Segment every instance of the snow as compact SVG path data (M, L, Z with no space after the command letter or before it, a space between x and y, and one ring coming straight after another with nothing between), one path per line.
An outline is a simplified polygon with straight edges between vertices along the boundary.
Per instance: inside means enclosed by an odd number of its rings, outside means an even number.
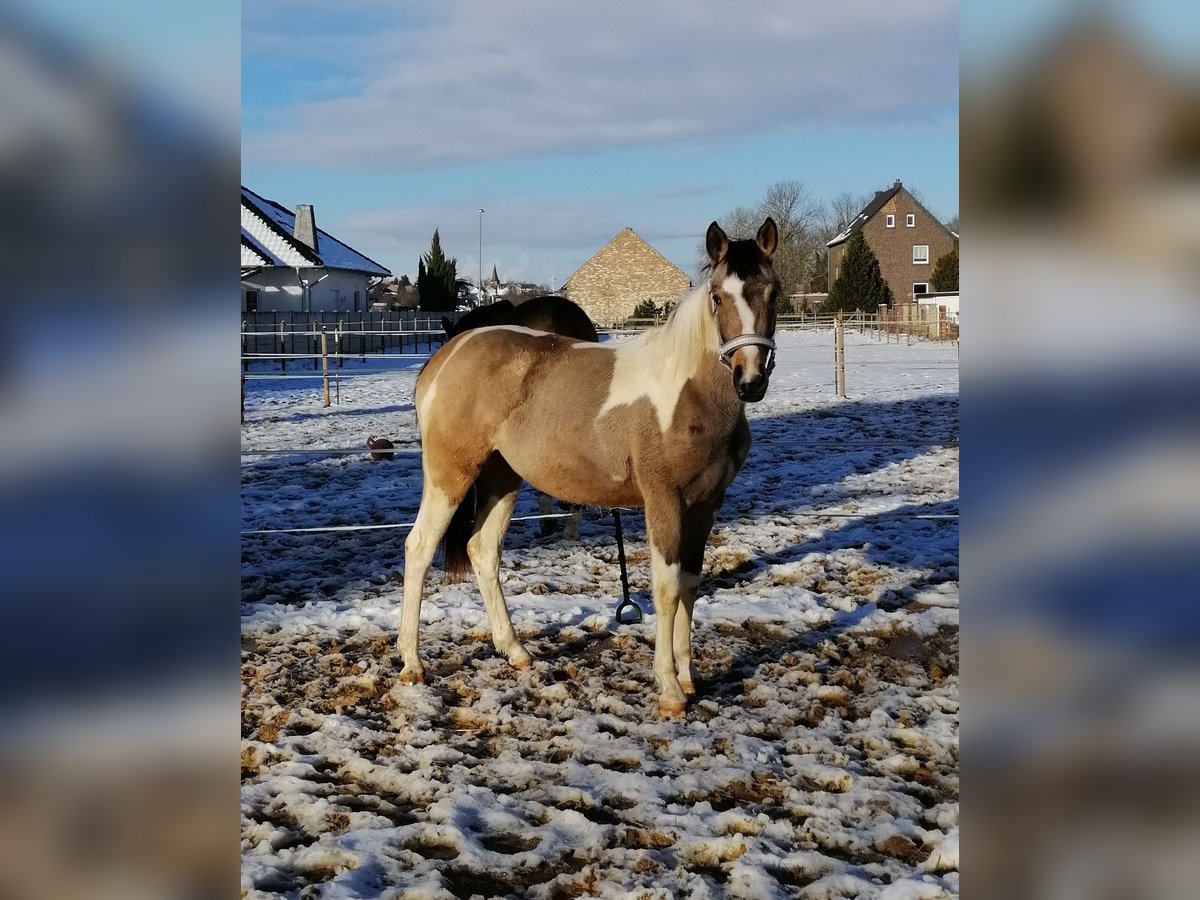
M620 586L611 517L588 509L578 542L541 536L538 522L513 522L500 574L516 629L536 661L518 672L496 654L473 579L450 585L432 571L422 614L421 648L430 676L424 687L401 686L395 642L402 588L403 529L243 537L243 887L247 896L398 897L950 897L958 895L958 613L957 346L846 333L848 399L834 396L831 331L781 332L777 366L767 398L748 408L755 447L730 491L707 549L694 635L700 694L681 721L660 720L651 668L655 619L649 609L649 562L640 513L623 513L632 592L648 616L636 626L612 622ZM243 449L362 447L368 433L395 441L396 459L372 463L366 454L246 456L242 468L244 530L413 521L422 480L411 401L419 360L371 361L371 373L341 381L341 403L322 410L319 380L248 381ZM537 514L536 497L525 491L516 515Z

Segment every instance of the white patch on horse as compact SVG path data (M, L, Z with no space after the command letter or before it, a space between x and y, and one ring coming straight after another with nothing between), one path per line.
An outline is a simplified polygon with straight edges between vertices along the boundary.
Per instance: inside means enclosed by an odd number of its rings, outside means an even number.
M733 301L741 321L741 334L755 334L755 316L743 294L743 281L731 275L726 277L722 283L722 289ZM761 365L760 356L761 352L760 347L753 345L742 348L747 368L752 368L755 372Z
M597 415L598 419L618 407L634 404L645 397L654 407L661 431L668 431L684 386L698 372L706 353L714 353L717 347L716 330L706 303L707 288L702 286L681 299L666 324L649 330L630 340L613 346L615 358L608 394Z
M457 344L450 348L449 353L438 372L430 381L417 406L417 415L418 421L427 421L427 415L436 395L437 381L441 373L454 357L470 339L485 329L471 329L456 336Z
M615 351L615 360L608 394L598 413L598 418L619 407L633 404L644 398L649 400L655 410L661 430L665 433L669 428L684 385L694 373L688 373L675 371L666 373L656 372L646 365L646 356L632 347L618 347Z
M480 332L488 331L505 330L537 337L553 337L560 336L553 333L529 328L525 326L513 325L499 325L495 326L489 326L474 330Z

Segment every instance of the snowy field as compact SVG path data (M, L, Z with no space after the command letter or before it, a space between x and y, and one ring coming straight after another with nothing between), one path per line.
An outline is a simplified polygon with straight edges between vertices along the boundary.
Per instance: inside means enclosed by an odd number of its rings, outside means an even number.
M535 658L533 668L517 672L495 654L473 578L452 585L433 569L421 618L427 685L401 686L395 642L402 596L403 529L243 536L242 884L244 897L674 897L934 898L958 896L958 389L956 346L846 333L848 400L834 396L831 331L780 333L777 367L766 400L748 408L755 447L727 499L707 548L694 634L700 694L681 721L660 721L651 668L653 633L644 527L639 511L623 514L633 597L647 612L644 623L617 626L612 619L621 586L610 515L589 509L578 542L542 536L537 522L513 522L501 574L516 628ZM248 530L412 522L420 500L420 462L411 403L419 360L364 364L393 370L341 381L341 403L322 410L319 380L249 381L242 449L362 448L368 433L389 437L399 449L394 460L372 463L366 455L285 454L242 457L243 529ZM515 515L536 514L536 497L525 491Z

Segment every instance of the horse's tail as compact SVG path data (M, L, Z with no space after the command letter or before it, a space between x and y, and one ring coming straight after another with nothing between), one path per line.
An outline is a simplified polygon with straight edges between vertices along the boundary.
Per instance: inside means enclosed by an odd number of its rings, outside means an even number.
M444 558L444 569L452 579L457 580L470 571L471 567L467 544L472 533L477 513L477 502L478 490L473 482L453 515L443 538Z

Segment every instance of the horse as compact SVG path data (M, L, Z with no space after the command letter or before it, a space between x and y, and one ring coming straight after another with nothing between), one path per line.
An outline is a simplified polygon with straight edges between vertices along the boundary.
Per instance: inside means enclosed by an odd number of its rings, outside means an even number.
M467 313L455 323L445 316L441 320L448 340L468 329L501 325L517 325L593 342L599 340L596 330L586 312L570 300L559 296L541 295L517 304L503 299L494 303L479 307Z
M585 311L567 298L549 295L541 295L518 304L503 299L494 303L479 307L467 313L455 323L443 315L442 322L448 340L470 329L500 325L516 325L576 338L583 341L598 342L599 338L594 325ZM578 537L583 512L576 507L567 520L563 530L563 537L570 541ZM546 517L552 514L552 500L548 494L539 493L539 512ZM541 520L540 532L544 538L555 531L555 522L549 518Z
M764 398L774 363L775 306L781 287L772 262L779 238L776 223L768 216L752 239L730 240L715 220L706 230L707 279L682 297L665 323L622 343L590 343L515 325L475 329L454 337L431 358L416 381L415 406L423 451L423 490L418 514L405 542L403 604L397 647L402 659L401 684L424 683L425 669L417 648L423 585L438 545L445 539L447 572L475 570L497 651L517 670L531 666L532 658L515 634L498 577L502 543L522 481L573 503L602 506L644 506L647 526L656 627L653 671L658 684L660 717L680 717L697 688L691 648L691 625L706 541L727 489L746 460L751 442L744 404ZM473 484L478 492L478 507L463 502ZM486 395L474 389L485 380L490 387Z

